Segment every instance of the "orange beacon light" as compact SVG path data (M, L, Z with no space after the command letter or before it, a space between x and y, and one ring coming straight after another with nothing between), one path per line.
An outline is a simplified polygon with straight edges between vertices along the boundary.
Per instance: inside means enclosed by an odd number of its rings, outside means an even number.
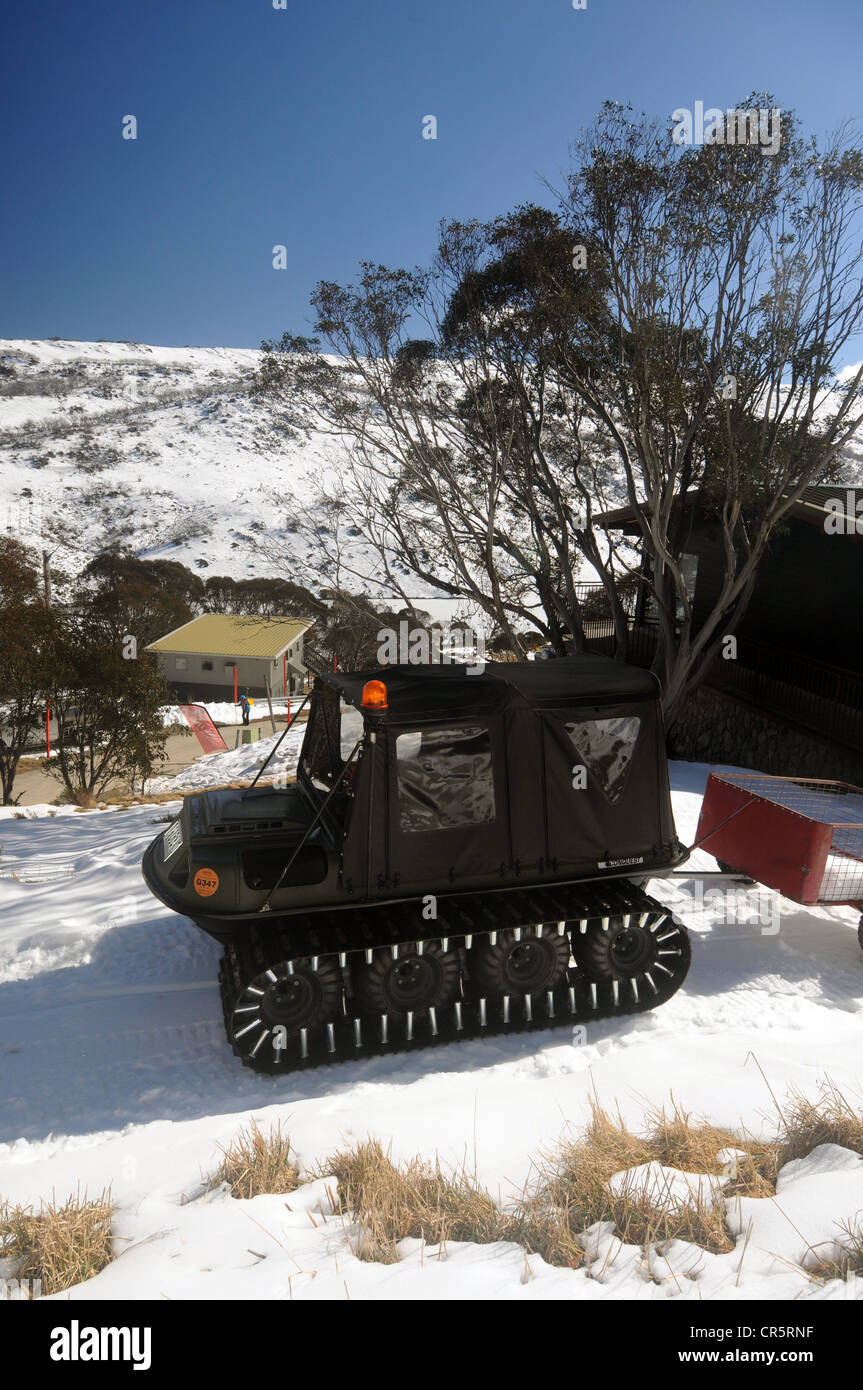
M388 699L386 685L380 680L371 680L366 683L363 688L361 702L362 708L370 710L384 711L388 709Z

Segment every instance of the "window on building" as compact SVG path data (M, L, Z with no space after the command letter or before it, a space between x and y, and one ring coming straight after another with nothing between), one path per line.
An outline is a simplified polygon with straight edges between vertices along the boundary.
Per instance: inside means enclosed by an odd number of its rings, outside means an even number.
M213 663L210 661L202 661L202 671L213 671Z
M490 734L487 729L475 726L454 727L405 733L396 738L399 809L402 829L409 832L436 830L489 822L495 818L495 806Z
M184 657L175 657L175 669L179 671L187 669L187 659Z

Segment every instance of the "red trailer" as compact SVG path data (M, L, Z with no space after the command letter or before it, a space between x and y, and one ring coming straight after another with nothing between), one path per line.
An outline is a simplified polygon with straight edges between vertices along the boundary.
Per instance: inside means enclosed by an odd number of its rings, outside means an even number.
M696 842L716 857L722 869L745 874L801 904L851 905L863 912L863 789L840 782L729 772L710 774L702 805Z

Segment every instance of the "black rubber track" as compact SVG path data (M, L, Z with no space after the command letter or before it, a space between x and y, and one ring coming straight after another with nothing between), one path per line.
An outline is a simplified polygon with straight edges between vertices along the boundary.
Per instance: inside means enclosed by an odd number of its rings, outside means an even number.
M626 879L611 883L579 885L578 889L527 889L487 904L478 896L439 899L437 919L424 922L421 901L386 908L269 920L265 928L245 928L226 949L219 972L226 1032L236 1056L257 1072L280 1073L504 1033L564 1028L618 1015L643 1012L665 1003L684 982L692 956L688 934L667 909ZM386 957L399 958L406 942L416 949L428 941L432 953L458 959L461 978L454 994L451 969L446 972L441 1007L385 1015L368 1008L380 999L376 990L356 986L370 965ZM267 970L282 980L290 963L299 971L322 970L331 982L334 969L341 971L342 999L333 1017L321 1016L302 1031L290 1031L277 1051L268 1024L256 1018L255 1006L268 981ZM514 984L508 997L501 992L508 977L489 968L499 943L532 942L538 933L551 945L562 968L552 971L554 988L527 995ZM650 950L647 968L630 975L603 962L603 941L624 927L664 938Z

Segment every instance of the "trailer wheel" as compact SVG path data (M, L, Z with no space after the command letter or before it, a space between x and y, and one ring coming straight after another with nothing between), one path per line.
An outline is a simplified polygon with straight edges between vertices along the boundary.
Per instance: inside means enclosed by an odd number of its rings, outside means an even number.
M456 996L460 979L459 957L455 951L443 951L436 941L417 943L402 943L395 958L390 948L375 951L371 960L354 969L354 983L356 994L365 1012L379 1014L419 1012L451 1002Z
M475 945L471 955L471 971L476 989L482 995L534 994L552 989L564 978L569 962L570 947L566 935L560 935L556 924L539 926L532 930L524 927L517 937L514 929L498 932L494 945L487 939Z

